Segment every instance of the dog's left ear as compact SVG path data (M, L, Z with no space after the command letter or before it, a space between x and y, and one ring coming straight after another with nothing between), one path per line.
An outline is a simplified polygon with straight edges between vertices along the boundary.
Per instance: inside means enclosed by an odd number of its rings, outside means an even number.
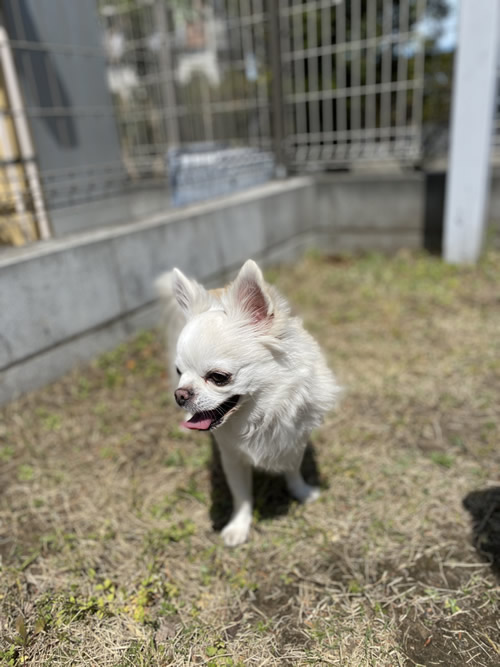
M255 324L262 324L273 317L273 304L267 292L261 270L253 260L247 260L241 269L231 288L233 300L238 308Z
M186 315L188 317L208 310L210 305L210 298L205 288L194 280L187 278L179 269L174 268L172 274L173 292L177 302Z

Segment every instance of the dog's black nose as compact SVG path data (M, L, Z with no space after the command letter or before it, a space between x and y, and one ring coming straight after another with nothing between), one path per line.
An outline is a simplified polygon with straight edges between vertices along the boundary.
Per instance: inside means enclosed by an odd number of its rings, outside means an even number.
M194 394L193 389L189 387L187 388L180 388L176 389L174 393L177 404L182 407Z

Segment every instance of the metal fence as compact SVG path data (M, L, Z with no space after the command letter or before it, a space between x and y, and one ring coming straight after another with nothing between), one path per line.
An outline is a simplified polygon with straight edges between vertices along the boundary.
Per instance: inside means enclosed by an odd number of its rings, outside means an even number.
M168 180L166 155L169 148L200 142L273 150L278 162L293 170L346 167L365 161L394 161L410 164L419 158L421 140L424 48L417 26L425 11L425 0L3 0L4 20L25 104L4 106L4 117L29 121L39 172L39 189L36 206L26 173L32 157L18 155L27 206L40 226L45 209L56 234L79 230L87 224L106 224L104 207L90 217L81 205L130 197L136 191L155 187L166 190ZM10 208L22 209L19 188Z
M158 166L161 170L163 155L169 145L208 140L250 144L282 150L281 158L290 168L348 165L364 160L416 161L420 154L424 55L423 38L416 29L425 12L425 0L233 0L181 3L132 3L108 0L100 6L106 22L112 85L115 91L122 135L125 139L127 156L136 165L159 157Z
M114 96L126 164L131 175L153 169L157 173L163 173L165 153L169 147L194 142L210 141L269 147L271 142L270 118L267 19L263 0L233 0L205 2L123 2L119 0L102 0L99 5L105 30L107 51L109 62L108 77Z
M292 165L350 165L356 162L393 159L411 163L419 157L421 142L422 105L424 79L424 42L417 29L425 11L425 0L349 0L312 0L300 1L280 0L280 10L284 98L286 151Z

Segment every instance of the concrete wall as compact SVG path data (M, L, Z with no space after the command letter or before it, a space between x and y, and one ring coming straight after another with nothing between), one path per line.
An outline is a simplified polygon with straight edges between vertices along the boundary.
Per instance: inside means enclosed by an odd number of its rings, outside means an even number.
M208 284L214 284L228 278L249 256L264 264L294 260L310 246L329 252L365 249L394 250L400 247L421 247L422 241L425 178L420 174L386 175L344 175L294 178L284 182L276 182L214 201L164 213L142 221L38 244L0 256L0 402L4 402L21 393L46 384L74 366L112 347L141 328L153 326L158 320L158 310L152 282L162 272L176 266Z
M333 176L323 175L316 178L316 202L317 218L320 224L323 241L321 246L333 252L346 252L365 250L394 251L399 248L422 248L423 240L425 197L425 178L423 174L413 172L384 174L371 172L354 174L348 173Z

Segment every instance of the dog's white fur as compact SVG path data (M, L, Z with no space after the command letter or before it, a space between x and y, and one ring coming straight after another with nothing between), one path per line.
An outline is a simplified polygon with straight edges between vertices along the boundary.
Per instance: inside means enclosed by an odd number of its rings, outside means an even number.
M247 260L234 282L223 290L208 291L176 269L160 277L156 285L167 306L167 342L170 352L170 377L175 379L176 367L181 371L178 388L189 387L193 394L184 407L192 414L215 409L232 396L241 396L238 405L225 416L221 424L213 429L225 473L233 498L233 516L222 532L225 543L231 546L244 542L248 537L252 515L251 467L255 466L270 471L284 473L290 493L303 503L319 497L319 490L310 486L303 480L300 470L303 454L311 431L320 424L326 412L334 405L339 388L315 340L305 331L300 320L290 315L289 305L275 288L265 283L260 268L251 260ZM231 381L226 386L217 386L205 378L212 370L221 370L231 375Z

